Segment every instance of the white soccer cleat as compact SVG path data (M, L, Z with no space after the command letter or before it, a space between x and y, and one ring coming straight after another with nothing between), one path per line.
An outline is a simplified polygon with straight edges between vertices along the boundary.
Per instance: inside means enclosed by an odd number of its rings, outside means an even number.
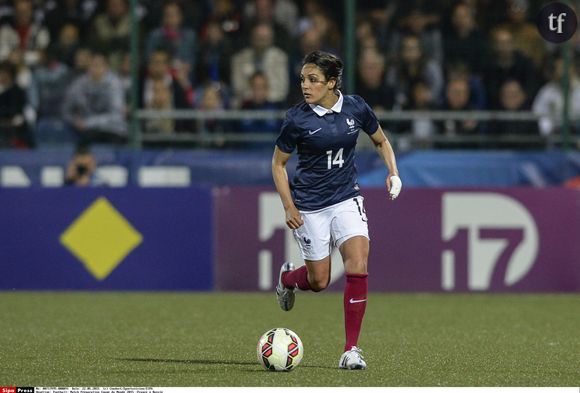
M367 365L362 356L362 350L354 345L350 350L343 353L339 361L339 368L351 370L366 369Z
M276 288L276 294L278 302L282 310L286 311L290 311L294 305L295 297L294 288L287 288L283 285L282 280L282 274L286 272L293 271L295 268L293 262L285 262L280 269L279 278L278 284Z

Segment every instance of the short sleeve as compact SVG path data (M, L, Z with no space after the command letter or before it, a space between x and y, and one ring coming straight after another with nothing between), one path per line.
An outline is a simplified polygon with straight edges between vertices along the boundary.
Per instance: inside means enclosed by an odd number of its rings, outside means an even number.
M374 112L362 97L357 96L357 100L361 111L361 120L364 132L370 135L374 134L377 130L379 126L379 123L376 116Z
M286 153L292 153L295 149L297 145L298 135L298 131L291 115L288 111L281 128L281 131L276 141L276 146L282 151Z

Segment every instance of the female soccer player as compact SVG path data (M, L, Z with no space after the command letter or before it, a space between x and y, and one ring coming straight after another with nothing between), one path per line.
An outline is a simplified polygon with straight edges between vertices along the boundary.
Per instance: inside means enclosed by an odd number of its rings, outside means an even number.
M304 58L300 78L304 101L294 106L288 111L275 147L272 163L273 178L286 213L286 223L293 231L306 264L296 270L291 262L284 263L280 272L276 293L281 308L286 311L292 309L295 299L294 288L318 292L325 289L330 281L330 256L332 247L338 247L343 259L346 275L344 302L346 341L344 352L339 361L339 367L345 369L366 369L366 364L357 345L367 300L367 263L369 251L369 240L367 220L357 180L354 155L357 138L360 131L367 133L376 147L389 172L385 183L391 199L396 199L402 186L398 173L394 152L372 110L361 97L353 95L342 95L340 90L343 62L333 54L315 50ZM298 164L294 179L289 183L286 166L291 154L297 148Z

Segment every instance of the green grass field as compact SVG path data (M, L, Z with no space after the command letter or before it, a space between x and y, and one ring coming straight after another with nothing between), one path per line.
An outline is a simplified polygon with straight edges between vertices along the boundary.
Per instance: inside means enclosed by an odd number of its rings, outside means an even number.
M279 310L273 294L148 293L42 292L0 292L0 386L580 386L580 295L469 295L371 294L360 343L369 367L366 371L347 371L336 369L343 343L342 295L338 293L298 294L295 309L287 313ZM301 365L289 374L262 371L256 360L256 345L260 335L271 327L288 327L299 334L304 344L305 354Z

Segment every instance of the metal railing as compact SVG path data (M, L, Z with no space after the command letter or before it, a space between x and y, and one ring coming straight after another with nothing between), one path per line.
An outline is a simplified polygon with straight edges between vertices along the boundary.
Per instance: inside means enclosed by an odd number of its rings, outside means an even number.
M228 143L273 142L277 135L253 132L208 132L203 125L207 121L284 120L286 110L273 111L269 110L198 110L194 109L160 110L143 109L135 112L140 125L144 121L162 118L178 121L190 121L193 127L189 130L178 129L173 133L152 133L143 131L143 127L139 127L138 138L139 145L156 144L191 144L203 147ZM497 135L482 133L471 135L453 135L435 134L427 138L416 136L409 132L389 132L389 137L394 145L402 149L463 146L476 148L493 147L527 148L531 146L536 148L551 147L580 148L580 136L555 134L547 136L536 134L513 134ZM441 121L456 120L473 120L481 122L499 121L504 122L530 122L530 126L535 128L540 116L530 111L511 112L507 111L376 111L377 117L385 129L389 131L389 124L419 120ZM580 123L580 114L576 114L570 121ZM361 148L371 148L370 144L363 144ZM232 130L236 125L231 125Z

